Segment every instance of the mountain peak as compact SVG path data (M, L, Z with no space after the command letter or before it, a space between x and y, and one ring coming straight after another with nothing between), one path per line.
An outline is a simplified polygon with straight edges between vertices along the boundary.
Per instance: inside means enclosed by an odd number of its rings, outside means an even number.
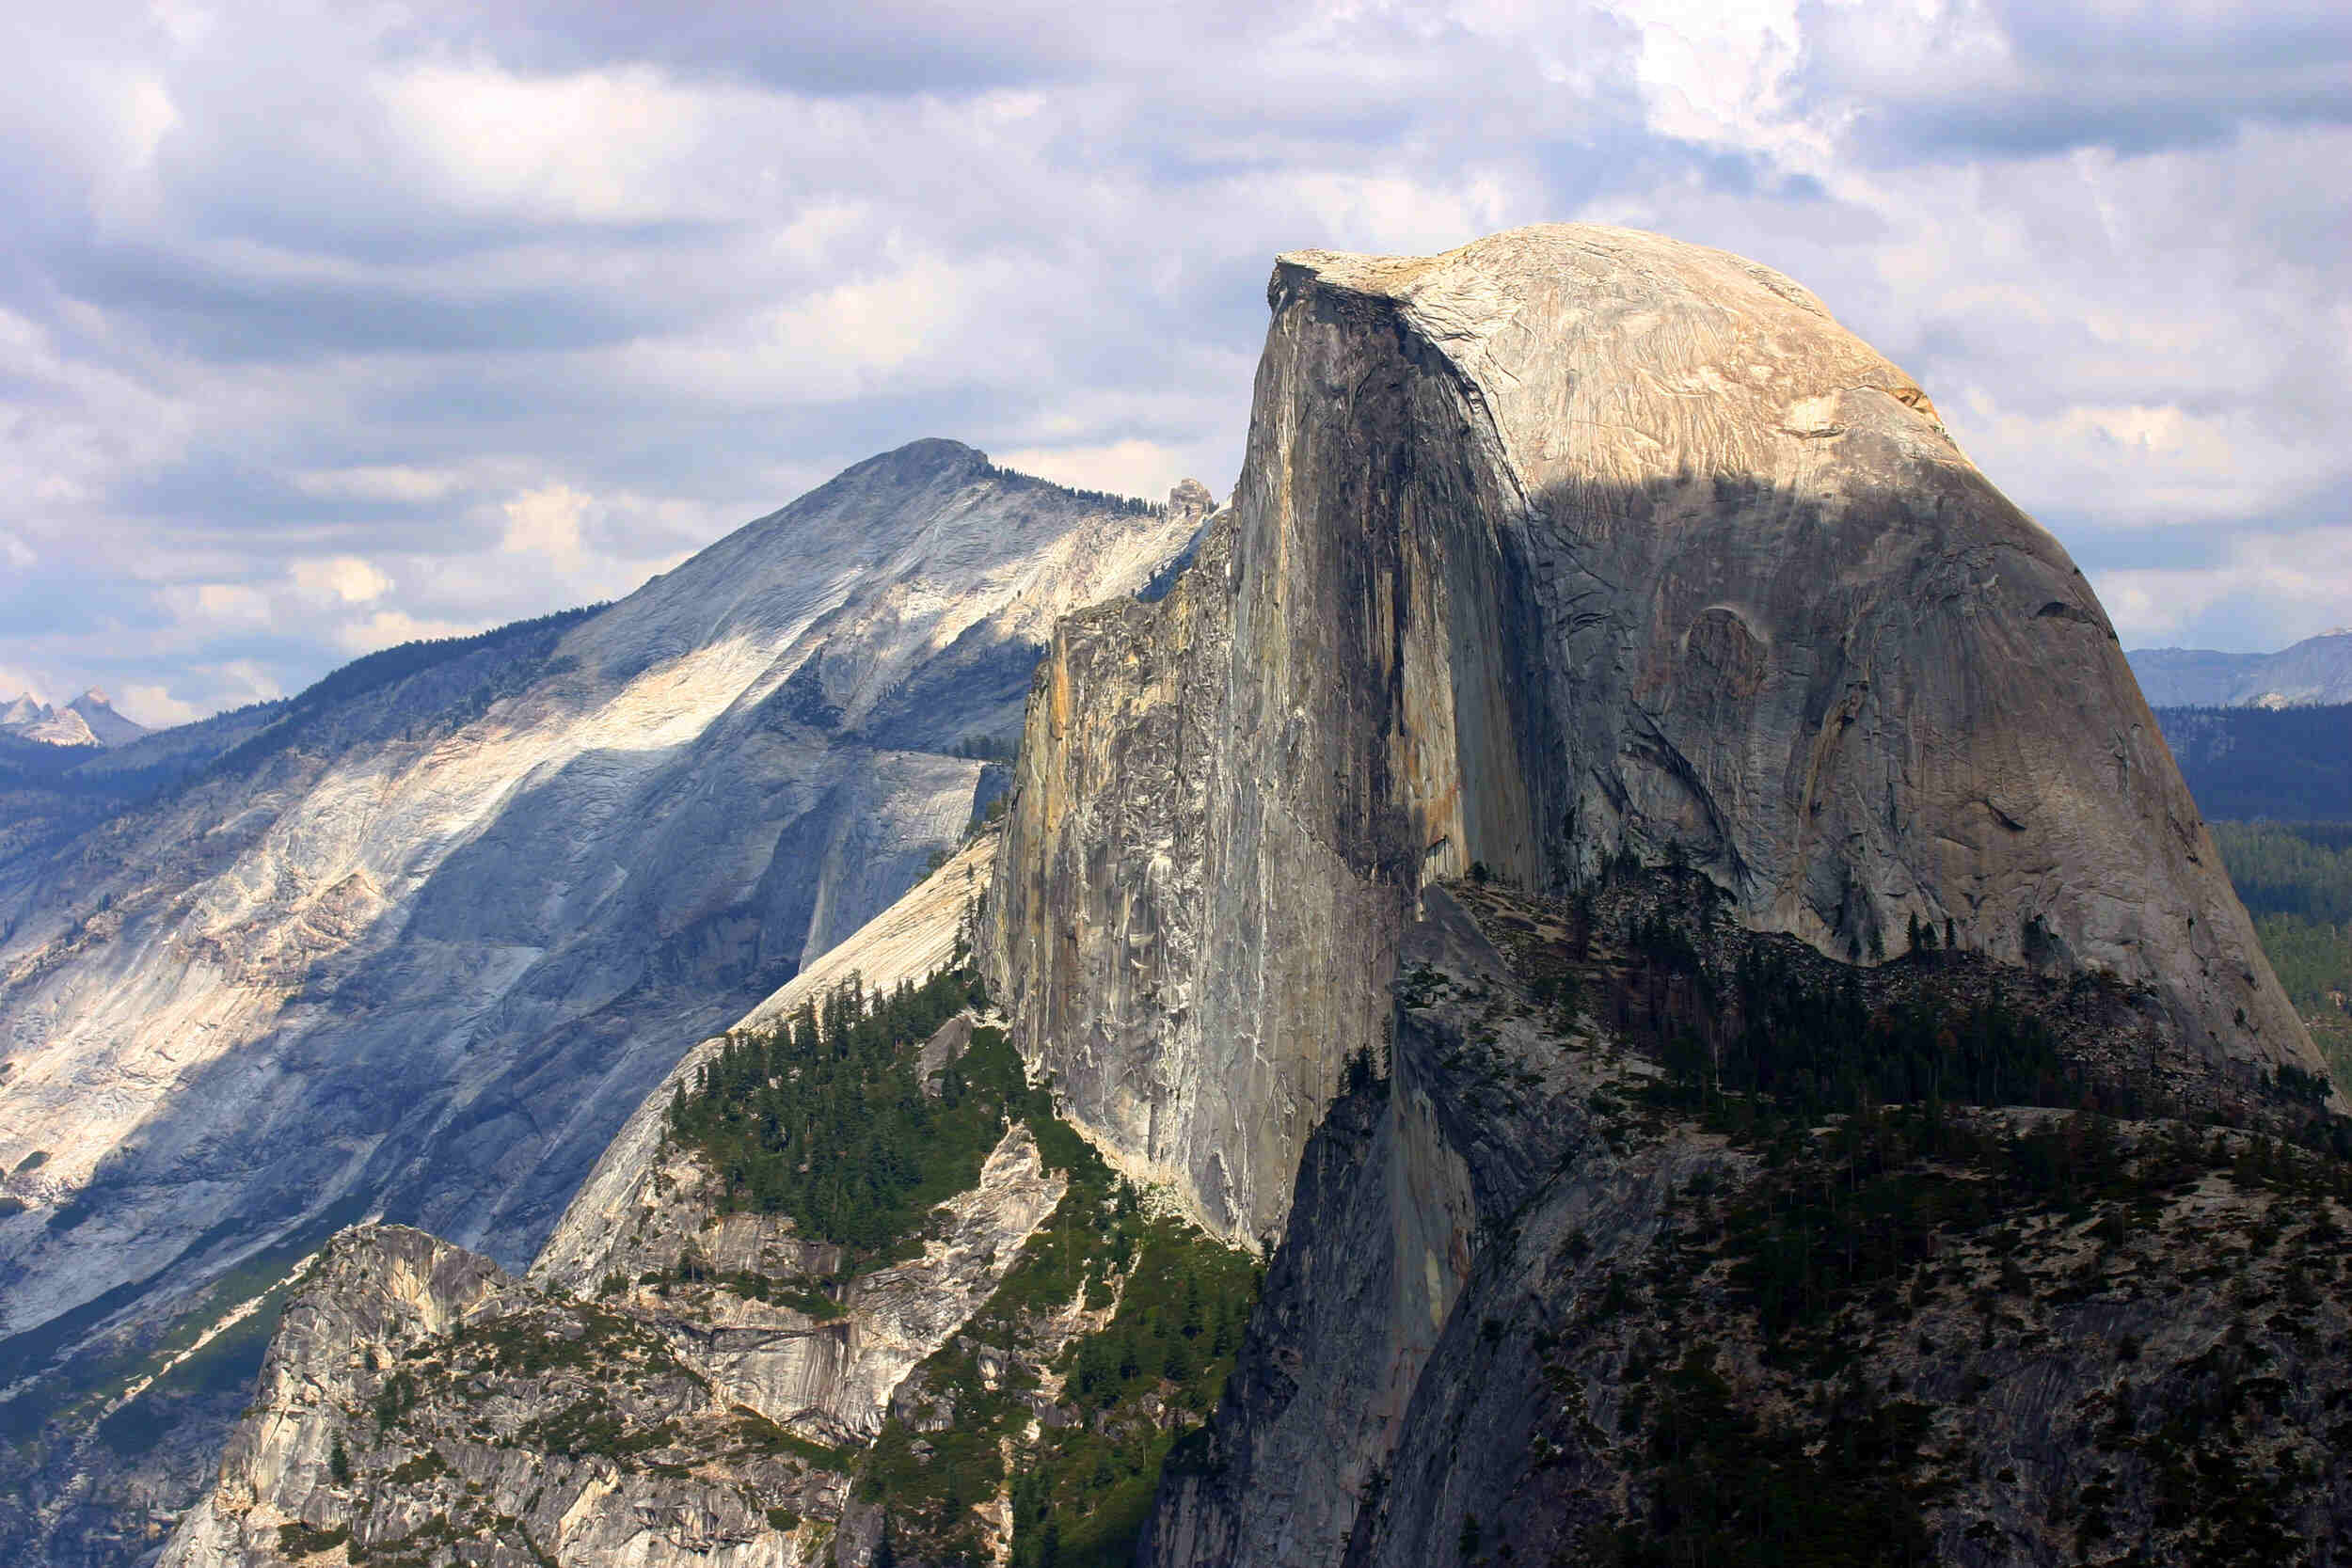
M67 705L67 711L78 716L97 743L110 748L126 744L150 733L149 729L117 711L103 689L91 687Z

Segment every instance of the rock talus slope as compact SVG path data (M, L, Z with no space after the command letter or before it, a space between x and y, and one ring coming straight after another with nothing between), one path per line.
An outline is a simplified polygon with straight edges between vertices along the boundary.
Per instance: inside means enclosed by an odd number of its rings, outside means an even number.
M2056 969L2102 968L2161 993L2180 1051L2232 1072L2316 1066L2094 596L2061 547L1967 463L1920 388L1788 278L1739 257L1630 230L1552 225L1503 233L1434 259L1292 253L1277 263L1244 475L1191 566L1157 603L1104 606L1064 625L1035 684L985 956L1027 1057L1056 1076L1073 1114L1136 1170L1168 1180L1225 1234L1277 1235L1299 1154L1350 1050L1380 1041L1398 933L1422 880L1483 866L1530 886L1565 886L1617 856L1688 859L1728 893L1736 919L1862 963L1901 955L1915 919L1989 957Z

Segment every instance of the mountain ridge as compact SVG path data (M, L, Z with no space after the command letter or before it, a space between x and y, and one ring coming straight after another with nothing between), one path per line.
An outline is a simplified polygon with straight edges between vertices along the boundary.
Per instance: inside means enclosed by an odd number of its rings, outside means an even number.
M72 1343L151 1338L205 1281L350 1209L423 1224L519 1268L613 1132L679 1054L885 907L963 833L990 763L953 748L1016 724L1037 646L1065 609L1141 586L1198 519L1005 474L971 447L928 440L869 459L593 616L524 626L292 704L163 796L0 864L1 1166L10 1171L0 1226L0 1361L11 1421L74 1386Z
M2334 628L2274 653L2244 654L2169 647L2134 649L2126 655L2152 707L2245 706L2280 707L2352 703L2352 628Z

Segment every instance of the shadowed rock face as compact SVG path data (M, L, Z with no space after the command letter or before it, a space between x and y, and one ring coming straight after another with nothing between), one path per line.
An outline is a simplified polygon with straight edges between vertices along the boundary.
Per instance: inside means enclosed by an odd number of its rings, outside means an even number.
M1628 230L1551 225L1502 234L1432 260L1295 252L1277 263L1245 474L1190 568L1159 603L1106 606L1066 623L1038 677L992 913L989 961L1029 1058L1057 1076L1073 1113L1140 1172L1172 1179L1212 1225L1244 1237L1279 1231L1299 1152L1350 1049L1381 1038L1399 927L1422 880L1484 865L1532 886L1561 886L1618 853L1685 856L1728 892L1740 920L1861 962L1903 952L1914 917L1995 958L2109 971L2159 990L2181 1051L2244 1071L2318 1060L2273 977L2098 603L2062 548L1979 474L1948 438L1924 393L1788 278L1736 257Z

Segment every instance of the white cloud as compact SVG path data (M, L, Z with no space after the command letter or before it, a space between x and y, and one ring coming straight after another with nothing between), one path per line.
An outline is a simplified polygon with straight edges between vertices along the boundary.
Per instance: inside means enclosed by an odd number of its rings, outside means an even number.
M131 26L102 7L27 12L37 45L0 64L0 198L24 218L0 238L0 618L10 658L61 688L154 686L198 706L303 685L359 646L503 621L617 591L854 460L918 436L949 435L1069 483L1155 496L1187 473L1222 491L1238 467L1272 253L1299 245L1430 251L1520 222L1581 217L1660 228L1783 267L1927 386L1972 455L2095 573L2150 596L2135 626L2197 599L2191 630L2254 638L2304 614L2309 594L2258 562L2257 542L2332 524L2351 485L2352 108L2307 89L2344 56L2344 25L2259 4L2160 23L2145 8L2010 8L1979 0L1631 0L1625 6L1226 4L1096 16L1044 5L878 7L778 24L723 7L691 29L652 13L438 8L269 11L168 1ZM2156 534L2230 563L2211 577L2146 558Z
M337 628L334 638L339 646L354 656L413 641L429 640L469 635L485 629L482 626L450 621L418 619L400 610L378 610L362 622L346 623Z
M458 68L437 64L384 76L375 87L401 134L467 204L520 211L540 218L606 223L643 222L687 215L710 215L713 200L689 166L717 120L727 119L729 93L681 88L649 69L627 68L534 79L479 63Z
M1178 455L1163 444L1133 437L1099 446L1035 447L991 454L999 465L1071 486L1152 499L1164 498L1185 474Z
M273 609L268 594L246 584L227 583L173 584L162 590L160 596L178 621L204 626L245 628L267 625Z
M427 503L446 498L460 484L459 477L453 472L395 465L373 465L298 472L291 477L295 489L313 497L380 502Z
M2260 646L2275 649L2344 625L2352 603L2352 524L2248 537L2236 543L2224 563L2188 568L2120 569L2091 574L2094 588L2126 646L2176 645L2190 635L2221 628L2230 613L2260 624Z
M507 523L501 546L509 553L535 553L548 556L560 568L575 565L580 555L582 520L595 499L560 483L523 492L502 505Z
M348 604L365 603L380 597L394 587L393 581L363 558L342 556L294 562L289 574L298 592L319 598L329 598Z
M135 684L124 688L119 702L115 705L120 713L151 728L161 728L191 721L206 715L207 709L172 696L163 685Z

